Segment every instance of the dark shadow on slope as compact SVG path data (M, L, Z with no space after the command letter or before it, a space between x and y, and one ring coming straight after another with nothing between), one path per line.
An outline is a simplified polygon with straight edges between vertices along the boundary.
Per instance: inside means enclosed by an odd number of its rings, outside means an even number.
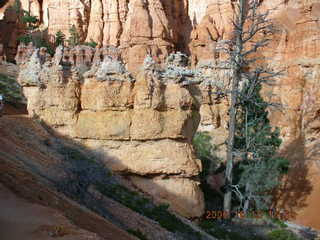
M100 193L157 222L165 229L174 233L177 238L188 239L200 239L199 233L184 223L174 215L167 211L167 206L163 205L156 205L149 199L139 192L135 191L133 187L119 176L114 174L107 168L105 163L107 158L111 158L105 154L101 156L96 152L86 148L82 145L69 138L58 135L51 127L41 122L42 127L34 120L30 119L25 116L18 121L15 116L6 116L0 120L0 152L6 160L17 164L37 178L45 180L45 186L52 190L52 185L59 192L83 206L84 206L123 229L128 229L126 222L123 221L123 216L118 216L111 214L105 204L94 191L90 191L90 189L97 189ZM17 188L25 187L32 188L33 184L26 182L26 186L17 186ZM37 189L33 189L34 193L37 194ZM49 205L56 205L50 201ZM40 194L38 198L43 198ZM5 175L2 179L6 179Z
M308 179L308 168L306 160L307 159L304 138L300 137L289 144L282 152L282 156L290 161L290 168L287 175L284 178L281 185L277 191L275 195L275 206L280 210L284 211L284 212L288 218L293 219L297 216L297 211L307 206L305 202L308 196L312 192L312 187L311 183Z
M58 189L69 197L93 210L123 228L127 227L119 220L117 216L111 215L104 207L104 203L99 200L89 189L93 187L106 196L143 215L158 222L163 228L174 233L176 232L185 239L200 239L199 234L183 223L176 217L167 211L169 205L156 205L152 203L151 198L147 198L137 191L131 186L127 188L124 181L118 176L113 174L106 166L108 161L117 161L117 159L108 157L105 153L101 155L97 152L85 148L81 145L74 142L68 144L64 144L71 140L65 138L63 143L59 141L57 150L64 158L63 167L67 174L68 178L63 181L55 182ZM188 201L187 199L182 199L182 203Z

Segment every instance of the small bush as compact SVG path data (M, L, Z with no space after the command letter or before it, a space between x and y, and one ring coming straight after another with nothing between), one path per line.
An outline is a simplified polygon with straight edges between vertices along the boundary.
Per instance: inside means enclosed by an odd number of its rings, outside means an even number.
M199 158L211 158L212 156L212 152L213 148L211 143L211 137L205 132L200 132L196 133L193 139L193 145L195 149L196 153Z
M80 37L79 33L78 33L76 28L75 25L71 25L73 26L69 29L70 36L68 40L67 41L69 45L69 46L74 47L80 44Z
M92 40L89 42L85 42L84 45L92 47L92 48L96 48L96 47L98 44Z
M143 240L148 240L146 236L142 233L140 232L142 231L130 229L128 230L127 231L127 232L137 237L138 239Z
M241 235L237 232L230 230L232 229L227 229L226 227L219 225L220 224L211 220L204 220L206 221L202 221L199 225L202 229L214 237L218 238L216 239L234 240L251 240L251 238L249 239L248 238ZM255 237L252 239L257 240L260 238Z
M27 28L26 34L23 35L18 37L18 41L27 45L32 42L35 47L39 48L44 47L46 48L48 53L52 56L54 55L54 50L50 44L41 36L34 36L34 31L32 30L38 30L39 19L35 16L33 16L27 11L22 10L19 1L16 1L14 7L14 8L19 15L20 15L20 19L22 23L26 24Z
M28 11L23 11L23 14L21 18L21 21L26 24L29 30L32 30L37 28L37 26L36 26L38 23L38 18L36 16L32 16Z
M219 209L222 205L221 196L218 192L214 191L211 187L207 182L207 177L222 172L224 168L221 164L221 160L213 153L217 150L218 146L212 145L212 138L208 132L197 132L194 137L192 144L195 150L196 156L201 160L202 166L203 171L199 174L201 182L201 189L203 190L207 209Z
M195 231L190 227L186 225L179 219L173 214L168 211L168 205L161 205L157 206L152 203L149 199L142 197L137 193L126 188L118 184L109 184L109 185L97 183L97 187L100 192L133 210L145 216L158 222L161 226L169 231L174 232L179 232L184 235L193 237L193 239L201 239L200 233Z
M274 223L275 224L281 228L287 228L288 226L281 220L277 218L271 218L272 223Z
M56 47L60 45L64 45L65 38L65 34L60 30L55 34L55 45Z
M48 53L52 56L53 56L55 52L53 48L44 38L40 37L34 37L32 40L33 44L38 48L45 47L47 49L47 53Z
M66 166L65 171L70 172L69 176L72 176L72 181L63 182L59 182L58 188L80 199L82 199L84 195L80 195L91 185L95 185L99 192L108 197L145 216L156 221L164 228L172 232L178 232L186 238L184 239L190 239L201 240L201 234L182 222L178 217L168 211L168 205L160 205L158 206L152 203L149 199L142 196L137 192L131 190L121 185L112 178L112 174L108 174L109 171L95 159L85 155L84 153L77 149L60 144L57 150L64 158Z
M31 41L32 43L32 37L30 35L26 34L27 35L23 35L17 38L17 40L21 43L25 43L23 44L28 45Z
M213 173L212 171L215 169L218 164L219 160L214 154L213 155L215 149L211 143L211 136L206 132L199 132L195 134L195 135L192 143L196 153L196 155L201 161L203 166L203 170L200 174L201 180L204 181L208 175Z
M288 230L284 229L276 229L278 230L274 230L268 233L268 240L298 240L297 236L295 234Z
M6 101L9 101L13 103L17 102L21 102L23 99L21 88L14 78L1 74L0 75L0 93L4 95Z

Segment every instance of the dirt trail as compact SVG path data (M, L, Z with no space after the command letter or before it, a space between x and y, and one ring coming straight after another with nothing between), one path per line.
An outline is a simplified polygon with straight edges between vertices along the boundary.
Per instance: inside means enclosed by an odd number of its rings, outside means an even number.
M19 109L7 108L6 113L10 114L0 117L0 240L45 240L49 239L74 240L85 240L115 239L119 240L136 239L112 223L86 208L75 202L56 190L50 179L61 179L65 177L65 173L62 173L57 166L61 165L61 158L44 143L50 136L40 125L33 121L26 115L9 115L11 114L19 114L24 108Z
M17 196L1 184L0 185L0 204L1 208L0 215L0 224L1 228L0 235L0 240L51 240L55 238L58 238L62 240L74 240L101 239L95 234L81 229L75 225L71 224L69 220L56 210L36 204L33 204Z

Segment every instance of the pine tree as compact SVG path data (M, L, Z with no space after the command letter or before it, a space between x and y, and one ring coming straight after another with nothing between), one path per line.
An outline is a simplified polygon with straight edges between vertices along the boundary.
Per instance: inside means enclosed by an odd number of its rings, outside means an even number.
M23 11L23 14L21 19L23 23L25 23L27 25L27 29L29 30L33 30L36 29L39 22L38 18L37 17L30 14L31 13L27 11Z
M232 207L232 196L235 192L240 201L240 206L243 210L248 211L249 207L260 208L264 208L268 205L270 198L268 192L277 186L283 165L287 165L287 162L277 157L277 150L281 142L278 137L277 132L272 129L267 118L267 108L271 105L261 98L260 93L262 84L267 84L280 74L262 64L263 60L256 57L256 53L269 44L271 37L275 32L274 27L269 17L269 12L261 13L257 11L262 1L254 0L239 0L236 11L235 20L233 21L234 31L234 37L223 50L229 55L228 63L232 71L230 97L231 99L231 105L229 111L229 130L227 153L226 178L227 187L224 197L224 211L230 215ZM241 159L240 163L235 167L234 158ZM237 177L235 169L239 175Z
M235 135L235 149L239 152L243 154L241 162L236 167L238 170L238 178L235 182L237 196L240 201L240 209L247 213L250 208L261 210L268 209L271 203L271 198L270 191L279 185L281 174L285 173L288 167L288 161L278 156L277 151L281 143L278 129L273 129L269 122L267 109L271 105L260 96L261 87L261 83L257 83L252 92L252 82L247 81L242 88L240 95L241 101L239 105L240 112L237 118L237 131Z
M69 46L73 47L79 45L80 43L80 38L79 33L78 33L76 28L75 25L71 25L73 26L69 29L70 36L68 40L67 41L69 45Z
M21 4L19 0L16 0L13 6L13 8L16 12L19 17L19 20L26 25L26 29L25 34L18 37L18 41L23 43L26 45L30 43L32 43L35 47L39 48L44 47L46 48L48 53L52 56L54 55L54 50L51 45L51 44L47 42L42 32L39 33L41 34L34 34L35 31L39 31L38 26L39 28L39 19L35 16L31 15L30 12L26 11L22 9Z
M56 31L55 38L55 45L56 47L60 45L64 45L65 37L65 35L60 29L57 33Z

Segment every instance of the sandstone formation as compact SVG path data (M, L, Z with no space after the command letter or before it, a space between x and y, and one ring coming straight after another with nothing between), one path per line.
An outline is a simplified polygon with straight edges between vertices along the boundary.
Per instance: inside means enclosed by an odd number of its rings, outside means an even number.
M142 64L145 57L149 54L153 56L159 62L163 62L168 55L174 50L180 50L187 51L187 45L192 27L191 22L188 16L188 1L170 1L150 0L146 1L138 0L131 1L119 0L105 1L107 0L82 1L78 0L74 1L68 0L51 0L37 1L21 0L21 6L23 10L29 11L31 15L38 17L40 21L40 29L46 33L49 40L53 42L55 34L60 30L69 38L69 30L73 24L79 33L81 41L92 41L96 42L101 46L106 46L110 45L121 48L124 62L128 64L128 69L134 74L138 72L137 68ZM3 28L9 33L11 29L21 29L22 26L10 28L6 26L9 21L19 22L17 18L13 16L11 12L7 12L4 17L11 20L4 20ZM21 31L10 37L10 41L5 41L7 48L17 47L17 38L21 33ZM13 59L12 54L9 58Z
M126 187L132 189L126 180L116 175L105 177L103 165L97 169L94 163L90 162L84 167L76 168L77 172L70 172L70 161L60 154L60 150L66 146L50 132L45 130L40 123L22 114L21 110L6 104L5 109L5 116L1 117L0 128L0 201L3 208L0 214L1 223L6 226L0 233L1 239L47 240L54 239L86 240L111 239L128 240L137 238L127 233L127 229L139 231L149 239L169 240L178 239L195 239L191 236L186 236L179 232L170 232L160 225L158 221L153 220L153 216L143 216L138 209L131 209L120 203L116 193L112 196L97 187L103 183L111 191L111 186L121 189ZM3 189L2 184L18 195L19 199L13 198L11 194ZM216 240L212 237L197 229L201 234L203 240ZM69 142L68 149L79 149L76 145ZM74 175L82 172L80 180ZM77 158L76 165L79 161L85 163L81 159ZM138 195L130 195L132 200ZM145 207L141 202L137 206ZM72 185L72 189L67 186ZM78 192L82 192L81 197Z
M211 1L211 3L206 5L207 6L205 14L201 21L195 25L191 34L191 39L190 48L192 59L192 64L195 65L200 61L210 60L215 59L221 59L220 52L216 51L219 41L228 40L232 38L232 28L231 21L233 17L233 7L232 1L226 0L221 0L219 1Z
M164 63L167 56L173 51L180 50L189 54L193 66L205 72L215 82L228 79L224 72L216 71L215 64L225 57L217 50L220 43L232 37L232 26L229 22L233 15L233 0L185 0L181 1L157 0L108 1L104 0L81 1L77 0L58 1L54 0L32 1L20 0L26 11L32 4L32 14L39 16L43 27L51 37L60 29L68 36L70 26L75 25L83 40L88 42L92 40L104 47L94 53L94 63L88 67L85 58L90 59L90 50L82 54L64 50L64 62L77 62L82 66L80 72L90 68L85 74L85 80L95 75L105 51L110 51L105 45L113 45L120 49L118 54L136 79L143 78L139 68L149 53L157 63ZM278 30L269 49L264 49L262 55L270 59L265 63L278 70L284 70L284 75L280 77L275 85L264 89L264 95L272 101L280 104L281 108L270 109L270 119L273 125L280 127L283 142L282 149L285 155L295 144L302 149L299 156L300 162L303 166L315 166L309 171L320 173L317 164L318 154L319 118L318 113L319 65L319 28L320 8L318 0L274 0L270 1L262 1L262 9L273 9L271 16ZM80 120L93 118L88 111L95 108L95 112L120 110L127 113L125 109L137 109L141 106L154 108L160 98L150 100L144 93L135 95L134 91L139 81L135 84L124 81L112 83L122 95L116 102L103 101L93 98L92 102L86 99L90 94L84 95L83 86L96 92L103 91L95 87L103 85L96 77L97 82L82 84L74 95L81 91L81 100L75 101L73 96L69 101L73 104L85 102L84 113L79 114L75 111L63 110L64 114L58 116L54 124L61 125L65 117L70 125L81 115ZM223 158L223 143L226 137L228 100L225 96L215 96L209 93L218 91L214 86L203 84L201 86L204 98L201 108L201 130L208 130L212 132L214 143L222 147L219 156ZM13 60L17 45L16 39L21 33L21 28L13 12L8 10L0 24L0 42L4 44L4 48L7 59ZM184 122L189 113L184 110L183 115L173 116L171 111L148 112L144 111L136 113L146 115L146 119L159 119L171 117L178 121ZM129 122L125 122L126 114L116 113L125 116L121 126L117 132L111 132L105 141L110 141L110 136L122 139L131 138L131 133L123 131ZM190 105L183 91L165 89L165 96L177 102L168 108L173 108L179 102L169 91L175 92L186 106ZM157 126L153 126L147 133L133 132L139 144L143 135L148 133L148 137L159 133L163 137L168 135ZM126 73L109 76L100 70L101 77L127 79ZM60 74L52 74L58 82L66 77L58 67L55 71ZM182 130L175 127L174 137L186 136ZM37 87L29 87L26 93L33 95L38 94ZM69 126L58 126L66 132L71 131ZM109 131L107 126L103 126L104 134ZM77 135L83 138L83 132L78 130ZM91 144L97 144L90 139L84 140ZM182 89L174 83L171 88ZM139 123L135 123L134 128L140 127ZM112 68L117 68L120 66L116 63ZM158 92L154 90L153 95L158 96ZM164 122L164 127L172 123ZM206 68L208 61L212 66ZM126 145L120 145L124 148L130 148ZM150 76L148 81L155 81ZM93 131L92 135L101 134ZM310 196L314 196L313 192L309 192ZM288 154L289 159L295 158ZM101 122L104 116L99 116ZM306 208L307 213L312 208ZM59 94L64 95L63 89ZM70 90L75 87L70 85Z
M113 170L120 173L131 176L138 181L133 181L139 188L153 196L156 201L170 203L171 208L188 217L202 216L204 209L204 202L203 195L199 187L199 181L189 179L194 178L201 172L201 163L195 157L191 144L192 137L197 129L200 118L198 111L200 105L189 90L193 85L186 85L193 72L185 68L186 57L181 54L172 55L167 62L167 70L158 69L151 57L146 59L143 69L135 80L123 66L116 48L106 48L98 50L95 54L102 54L102 61L96 57L98 63L91 63L94 58L93 49L84 46L79 49L68 49L58 48L55 56L51 59L38 48L20 46L17 60L20 64L20 73L18 79L28 100L28 110L30 115L37 117L61 134L75 139L91 149L103 154L105 164ZM177 69L177 75L174 71L175 65ZM182 87L181 83L187 86ZM160 189L155 191L150 189Z
M3 44L4 48L4 53L7 59L12 60L14 59L16 52L16 51L18 44L18 38L22 33L22 24L18 21L18 17L16 12L13 8L9 8L13 2L14 1L10 1L1 9L0 14L0 27L1 31L0 32L0 43Z
M319 228L316 211L314 202L318 195L317 191L319 183L314 179L320 174L319 167L318 139L319 135L318 114L319 106L318 102L319 76L319 52L320 44L319 40L320 30L318 25L320 17L320 6L318 1L276 1L264 1L260 9L274 9L270 15L278 31L272 40L271 45L261 52L261 56L267 59L265 64L277 70L283 70L283 75L276 79L276 83L263 89L263 96L271 102L276 103L280 106L269 110L269 118L274 126L279 127L283 141L282 148L282 154L290 160L292 168L279 197L282 202L279 206L289 212L292 219L299 223ZM208 59L214 59L214 63L222 57L214 51L219 40L231 39L232 26L224 20L232 13L229 1L213 1L221 7L211 8L209 4L206 15L192 33L191 49L193 64L199 64ZM227 126L222 123L218 129L215 116L219 116L219 120L226 119L225 104L221 106L219 102L224 101L221 97L217 104L213 104L213 109L207 105L205 101L201 111L202 115L201 129L209 129L213 134L213 142L218 145L227 138L222 136ZM290 203L286 199L295 195L295 203ZM211 118L211 123L207 120Z

